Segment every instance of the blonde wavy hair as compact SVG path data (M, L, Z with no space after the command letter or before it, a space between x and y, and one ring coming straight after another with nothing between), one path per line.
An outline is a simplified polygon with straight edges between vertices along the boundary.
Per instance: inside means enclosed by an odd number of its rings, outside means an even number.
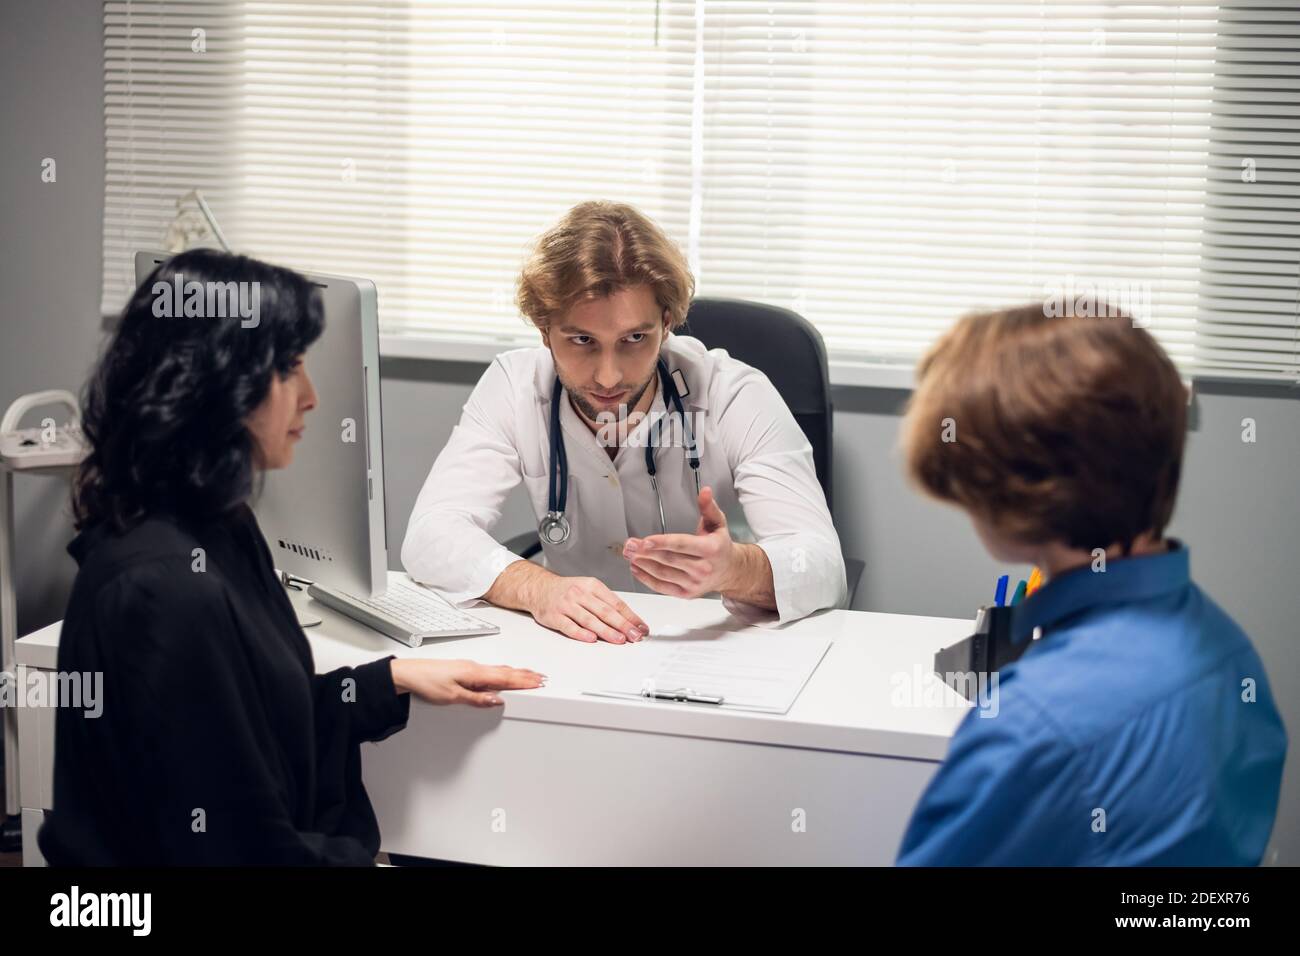
M683 324L694 292L694 281L684 254L659 226L631 205L606 201L589 201L578 204L538 240L524 266L518 282L516 303L524 318L543 331L579 301L607 297L626 288L644 285L652 288L659 306L668 313L670 331Z

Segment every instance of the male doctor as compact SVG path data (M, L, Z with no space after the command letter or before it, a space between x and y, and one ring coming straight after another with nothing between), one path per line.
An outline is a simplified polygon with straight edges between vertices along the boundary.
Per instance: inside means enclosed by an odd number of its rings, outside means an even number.
M541 331L543 346L504 352L485 371L417 498L401 552L405 570L463 608L479 601L529 612L541 624L578 641L638 642L649 633L644 621L613 592L647 590L688 598L719 592L728 611L756 624L784 623L846 602L846 576L839 541L815 472L810 445L779 394L762 372L673 330L683 324L695 286L683 254L654 223L624 203L588 202L576 206L540 239L520 278L517 300L521 313ZM538 519L546 567L518 557L489 536L508 495L523 480ZM733 538L727 512L756 539L751 543Z

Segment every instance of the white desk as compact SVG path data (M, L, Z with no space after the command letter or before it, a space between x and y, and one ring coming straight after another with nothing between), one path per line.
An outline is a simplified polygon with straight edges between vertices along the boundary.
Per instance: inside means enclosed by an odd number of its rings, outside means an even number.
M886 864L892 862L911 810L946 751L949 738L970 705L929 675L934 651L967 636L970 621L845 611L825 612L778 631L791 640L814 635L834 642L788 715L727 712L703 705L594 698L581 692L598 688L609 669L639 646L577 643L539 627L525 614L482 606L470 612L501 626L500 635L446 640L412 650L295 593L323 623L307 631L319 672L387 656L465 658L532 668L549 675L546 688L506 693L502 709L438 708L413 699L408 727L382 743L363 745L364 778L379 819L385 851L483 864ZM626 600L664 640L744 640L745 629L714 600L684 601L666 596L623 593ZM53 710L20 711L25 862L39 863L34 836L52 791ZM18 641L18 661L32 667L55 667L58 623Z

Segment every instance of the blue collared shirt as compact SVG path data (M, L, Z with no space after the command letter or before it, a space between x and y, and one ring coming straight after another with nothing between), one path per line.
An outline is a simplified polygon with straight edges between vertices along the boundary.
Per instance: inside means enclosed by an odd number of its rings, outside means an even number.
M916 806L899 852L899 865L1257 865L1264 852L1276 814L1287 739L1260 659L1243 631L1190 580L1188 550L1172 540L1167 553L1109 561L1103 573L1087 567L1061 575L1015 609L1013 639L1025 640L1040 626L1041 638L999 675L996 708L973 709L956 731L946 758Z

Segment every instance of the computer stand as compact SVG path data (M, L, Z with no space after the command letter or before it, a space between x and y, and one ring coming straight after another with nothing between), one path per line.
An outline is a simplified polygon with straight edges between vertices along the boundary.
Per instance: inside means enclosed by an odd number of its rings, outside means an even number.
M299 578L285 571L280 571L281 584L288 590L303 591L311 582L306 579ZM305 611L295 603L293 607L300 627L307 628L317 626L322 623L322 619Z

